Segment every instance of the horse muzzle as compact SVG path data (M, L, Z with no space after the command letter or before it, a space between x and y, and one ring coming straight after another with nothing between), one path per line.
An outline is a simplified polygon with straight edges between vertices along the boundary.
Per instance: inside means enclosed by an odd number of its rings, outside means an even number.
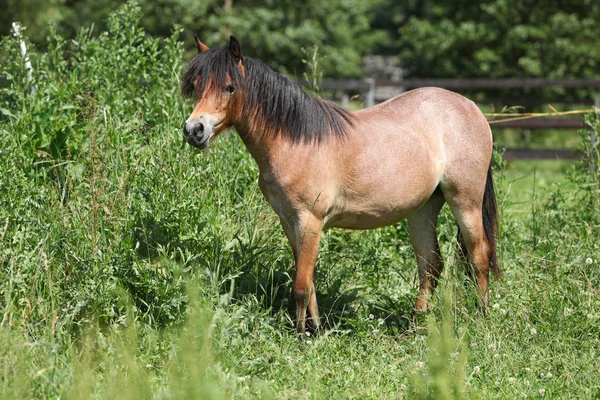
M201 121L194 125L186 122L183 127L184 136L189 144L197 148L202 149L206 148L208 146L212 131L212 127L208 127L204 122Z

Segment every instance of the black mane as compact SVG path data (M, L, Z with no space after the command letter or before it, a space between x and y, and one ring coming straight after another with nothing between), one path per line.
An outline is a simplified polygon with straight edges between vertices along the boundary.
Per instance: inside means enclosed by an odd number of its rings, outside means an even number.
M209 87L223 88L228 84L227 76L231 77L235 90L242 90L244 95L243 114L252 119L258 129L276 135L283 135L293 142L319 142L331 136L344 137L347 127L353 125L350 113L333 103L316 97L306 92L295 83L272 70L262 62L243 56L243 62L245 73L245 79L239 71L235 59L226 46L219 48L200 53L190 62L181 80L181 89L183 94L188 97L203 93ZM193 80L199 77L196 88Z

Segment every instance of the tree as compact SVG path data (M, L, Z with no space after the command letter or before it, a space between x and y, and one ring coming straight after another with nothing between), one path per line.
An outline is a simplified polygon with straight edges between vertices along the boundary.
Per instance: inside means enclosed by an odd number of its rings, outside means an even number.
M302 50L318 45L320 55L324 57L322 63L324 75L332 77L362 77L361 64L362 56L370 53L373 42L377 40L379 32L372 32L370 24L372 6L376 1L346 0L308 0L301 2L293 0L262 0L256 1L242 0L234 3L230 10L224 7L215 9L208 17L208 24L204 26L200 25L203 40L209 45L226 43L229 34L234 33L241 41L243 51L254 58L260 59L278 71L299 76L304 69L302 59L307 57Z
M600 19L600 3L588 0L520 0L516 1L496 0L485 2L439 2L428 0L418 3L418 10L399 27L398 53L411 76L428 77L543 77L554 78L577 77L591 77L600 75L600 37L597 23Z
M194 48L193 35L198 34L210 47L222 45L228 42L230 33L236 35L241 42L244 54L259 59L278 71L301 77L306 68L301 59L307 58L302 49L319 46L324 76L335 77L362 77L361 62L362 56L371 52L372 44L382 35L371 30L370 23L372 6L382 0L308 0L301 2L290 0L202 0L137 0L143 12L142 27L152 36L168 37L174 24L181 25L184 29L182 37L186 44L190 57ZM9 34L11 20L21 20L28 28L27 33L34 43L42 44L47 34L47 22L52 22L60 34L67 38L74 38L81 28L94 24L94 33L106 31L106 19L111 11L117 9L122 2L115 0L49 0L44 8L35 7L32 0L4 0L8 3L7 12L2 15L0 34Z

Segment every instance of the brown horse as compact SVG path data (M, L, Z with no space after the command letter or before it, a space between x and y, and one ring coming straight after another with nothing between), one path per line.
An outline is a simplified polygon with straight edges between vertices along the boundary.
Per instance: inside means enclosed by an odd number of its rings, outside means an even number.
M229 45L211 50L196 38L198 53L191 61L182 79L182 93L195 99L194 109L184 125L184 134L190 144L201 149L208 147L209 141L228 128L234 127L260 168L259 187L279 217L294 254L296 269L292 290L298 330L305 331L307 318L314 328L319 328L320 321L313 279L321 232L326 227L365 229L387 226L407 218L411 242L417 256L420 285L416 306L416 311L427 310L427 302L443 269L443 265L436 233L437 217L444 203L448 203L458 223L461 246L474 268L478 293L485 308L488 301L489 268L500 275L496 254L497 211L490 167L492 151L492 134L487 120L473 102L458 94L438 88L423 88L407 92L374 107L350 113L332 103L307 94L293 82L274 72L261 62L242 56L240 44L232 35Z

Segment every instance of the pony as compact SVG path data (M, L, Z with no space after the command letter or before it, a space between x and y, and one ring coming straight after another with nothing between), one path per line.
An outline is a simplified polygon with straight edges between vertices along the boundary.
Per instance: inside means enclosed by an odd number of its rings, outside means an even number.
M411 244L417 257L419 286L415 307L416 312L425 311L444 266L436 233L437 217L444 203L448 203L459 227L459 245L465 260L473 266L475 283L484 311L488 303L490 269L498 278L502 273L497 259L496 242L498 217L491 168L493 142L490 126L482 113L473 102L454 92L431 87L409 91L371 108L350 112L333 103L307 93L295 83L275 72L261 62L242 55L240 42L232 35L229 44L211 50L195 36L198 54L190 61L181 78L182 95L195 99L193 111L183 126L184 137L191 146L203 149L222 132L233 126L258 165L260 190L278 216L293 253L296 268L292 286L292 302L295 307L295 325L302 333L307 328L318 329L321 324L314 281L314 272L322 229L330 227L353 229L370 229L394 224L407 218Z

